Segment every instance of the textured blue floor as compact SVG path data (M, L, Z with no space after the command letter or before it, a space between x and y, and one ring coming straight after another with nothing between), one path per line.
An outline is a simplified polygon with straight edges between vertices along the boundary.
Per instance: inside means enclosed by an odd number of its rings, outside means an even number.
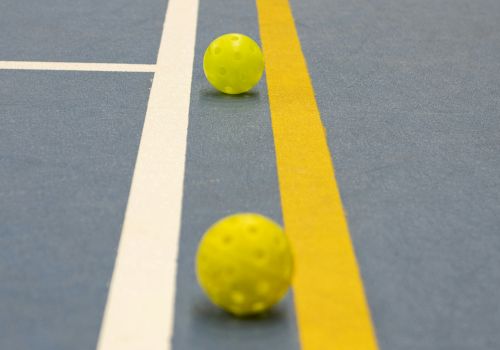
M473 2L459 0L383 1L315 0L305 2L291 0L300 38L309 66L337 172L337 178L361 269L381 349L386 350L460 350L500 348L500 215L500 1L481 0Z
M2 109L0 132L0 272L0 349L41 349L45 350L72 349L91 349L95 347L112 271L145 111L151 74L0 71L0 105Z
M54 61L128 63L155 63L166 9L167 0L86 0L82 1L54 0L1 0L0 5L0 60Z
M500 348L500 253L500 39L500 1L488 0L470 2L463 0L380 0L290 0L333 156L339 185L380 344L381 350L488 350ZM91 349L95 347L113 266L150 87L153 74L28 71L0 71L0 349ZM261 320L238 321L216 310L203 297L193 278L193 256L198 238L213 221L235 211L258 211L280 221L281 215L267 93L264 79L252 93L241 97L222 96L210 88L201 70L201 55L209 41L222 33L237 31L259 38L254 1L236 0L201 1L191 101L173 349L299 349L291 293L275 312ZM72 2L60 0L7 0L0 3L0 60L27 60L130 63L155 63L166 0L131 1L123 0Z

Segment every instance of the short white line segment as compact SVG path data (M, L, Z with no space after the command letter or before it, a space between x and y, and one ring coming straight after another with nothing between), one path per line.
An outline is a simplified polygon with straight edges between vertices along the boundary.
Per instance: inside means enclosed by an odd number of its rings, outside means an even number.
M121 72L154 72L156 69L156 65L152 64L128 64L106 63L90 63L68 62L61 62L15 61L0 61L0 70L40 70L83 71Z
M165 22L140 145L134 173L117 256L98 344L98 350L164 350L170 348L173 325L178 246L180 227L188 120L198 6L198 0L169 0Z

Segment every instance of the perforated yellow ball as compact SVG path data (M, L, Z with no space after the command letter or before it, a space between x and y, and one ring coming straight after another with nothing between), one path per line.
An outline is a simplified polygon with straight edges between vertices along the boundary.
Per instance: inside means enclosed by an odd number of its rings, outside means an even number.
M249 37L242 34L235 33L231 33L220 36L211 43L206 50L204 56L203 66L205 74L209 82L219 91L229 94L240 94L248 91L258 83L264 71L264 64L263 55L257 43Z
M237 316L243 316L261 313L267 310L282 299L290 286L293 270L293 261L291 249L288 240L280 226L271 220L258 214L246 213L241 213L224 218L210 227L203 237L199 245L196 260L196 270L198 282L210 300L216 305Z

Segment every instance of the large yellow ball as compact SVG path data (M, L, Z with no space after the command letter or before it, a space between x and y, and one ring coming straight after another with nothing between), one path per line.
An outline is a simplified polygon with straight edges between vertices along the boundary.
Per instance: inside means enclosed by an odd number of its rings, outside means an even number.
M208 47L205 52L203 65L205 74L209 82L219 91L229 94L240 94L248 91L258 83L264 71L264 64L263 55L257 43L249 37L242 34L230 33L221 36L214 40Z
M203 237L199 245L196 260L196 270L198 281L208 298L215 304L229 312L238 316L257 314L265 311L281 300L286 293L290 285L293 271L293 260L290 245L281 227L271 220L261 215L249 213L243 213L226 217L210 227Z

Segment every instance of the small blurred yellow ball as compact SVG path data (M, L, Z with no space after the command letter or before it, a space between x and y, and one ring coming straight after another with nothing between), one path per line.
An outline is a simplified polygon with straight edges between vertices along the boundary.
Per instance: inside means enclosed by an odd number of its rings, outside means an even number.
M291 250L288 240L281 227L273 221L261 215L249 213L241 213L224 218L210 227L203 237L199 245L196 260L196 270L198 282L210 300L216 305L237 316L244 316L261 313L267 310L282 299L290 286L293 270L293 259Z
M242 34L234 33L229 33L221 36L214 40L208 47L205 52L203 66L205 74L209 82L219 91L229 94L240 94L248 91L258 83L264 71L264 64L263 55L257 43L249 37Z

